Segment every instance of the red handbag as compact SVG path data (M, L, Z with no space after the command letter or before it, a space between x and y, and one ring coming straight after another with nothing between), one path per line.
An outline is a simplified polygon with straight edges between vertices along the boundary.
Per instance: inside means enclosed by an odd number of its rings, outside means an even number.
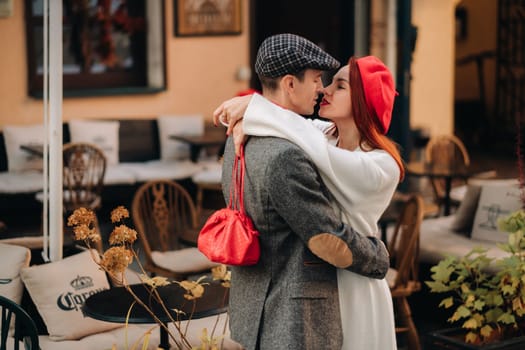
M243 198L245 164L244 153L244 147L241 147L241 152L240 157L235 158L232 174L232 180L228 205L227 207L217 211L210 216L200 231L198 238L198 249L209 259L214 262L230 265L244 266L257 264L260 256L259 232L255 230L251 219L245 212ZM240 169L237 168L240 161Z

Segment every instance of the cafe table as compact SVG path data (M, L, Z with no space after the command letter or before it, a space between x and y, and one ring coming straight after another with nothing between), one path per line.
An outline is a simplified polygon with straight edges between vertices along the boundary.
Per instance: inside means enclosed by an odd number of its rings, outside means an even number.
M197 299L195 305L192 300L184 299L185 290L176 283L156 288L170 313L173 319L182 321L187 320L191 315L191 319L197 319L220 314L227 311L227 307L229 289L224 287L219 283L214 281L204 286L205 290L202 297ZM156 323L152 316L142 306L137 303L130 309L135 300L128 290L124 287L115 287L96 293L87 298L82 308L84 315L103 321L118 323L143 324ZM171 320L162 307L151 295L148 287L143 284L135 284L129 286L140 300L149 306L153 312L163 323L168 324ZM160 325L160 341L159 348L164 349L170 348L168 331ZM178 313L171 309L177 309L184 313ZM129 311L129 318L126 317Z
M201 149L207 147L211 147L222 146L226 140L226 136L224 128L218 128L216 129L212 129L206 130L205 134L199 135L170 135L169 138L173 140L181 141L189 144L190 148L190 158L193 162L197 162Z
M451 207L451 199L450 195L452 187L453 180L458 179L466 180L471 177L482 172L477 169L461 164L451 165L435 164L424 162L411 162L406 165L406 172L407 176L422 177L426 177L430 179L443 179L445 183L444 204L443 202L444 210L444 215L446 216L450 215Z

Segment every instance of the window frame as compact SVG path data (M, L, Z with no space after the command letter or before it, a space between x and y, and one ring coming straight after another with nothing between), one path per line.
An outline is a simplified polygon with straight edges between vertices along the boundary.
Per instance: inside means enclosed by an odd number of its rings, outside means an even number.
M120 95L156 93L166 90L166 61L165 6L164 1L151 1L145 0L146 31L145 36L146 53L142 72L128 72L118 71L93 74L82 72L71 74L63 74L63 97ZM26 0L25 5L26 30L28 95L37 98L43 98L43 74L37 73L37 56L35 50L35 39L34 32L38 25L42 26L43 21L42 17L33 17L31 0Z

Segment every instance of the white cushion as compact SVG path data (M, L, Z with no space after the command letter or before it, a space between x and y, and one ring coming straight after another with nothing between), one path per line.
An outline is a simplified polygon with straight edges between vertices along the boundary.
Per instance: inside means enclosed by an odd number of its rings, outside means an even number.
M498 226L498 219L504 217L521 208L522 204L520 190L517 183L513 185L500 185L486 184L481 187L481 193L477 208L471 235L472 238L494 242L506 243L508 239L508 233L499 231Z
M481 188L483 185L496 186L503 186L516 185L518 184L516 179L482 179L474 178L465 186L461 186L464 191L460 205L455 213L455 219L452 225L452 229L462 233L469 237L471 234L481 192Z
M451 228L459 233L463 233L467 236L470 236L477 207L481 191L481 186L476 185L472 184L469 184L464 187L466 190L462 200L454 216L454 220L451 226Z
M129 347L142 336L147 331L155 325L150 324L144 325L130 324L126 327L122 327L108 331L91 334L77 340L68 340L56 341L47 336L39 336L39 345L42 350L82 350L105 349L111 349L113 345L116 345L116 349L126 349L126 343ZM151 334L149 344L145 349L150 350L157 350L160 341L159 330L154 328ZM142 345L137 348L142 350Z
M4 262L0 267L0 295L5 297L15 302L15 303L20 304L23 292L23 284L20 277L20 270L25 267L29 266L31 255L30 250L24 247L9 245L11 244L4 244L0 243L0 255ZM9 334L12 334L14 327L14 322L12 321L9 328Z
M146 332L151 330L148 347L143 348L149 350L157 350L160 340L160 330L153 324L128 324L128 326L101 333L90 335L75 341L68 340L62 341L53 341L47 336L39 336L40 346L42 350L77 350L110 349L114 343L117 349L124 349L126 344L126 335L127 337L127 343L129 347L142 336ZM229 336L229 327L224 323L228 320L226 313L215 316L211 316L199 319L192 319L188 327L187 336L188 341L196 348L201 343L202 330L206 328L209 336L214 328L218 317L219 317L214 336L220 336L223 329L226 329L223 346L223 350L239 350L243 348L237 343L231 340ZM173 324L169 324L169 328L173 335L177 337L178 333ZM181 328L186 330L187 321L181 321ZM141 341L136 349L143 349ZM170 345L174 348L173 342L170 338Z
M203 170L199 171L199 172L192 176L192 181L195 183L221 183L222 171L222 164L217 161L213 163L206 163Z
M68 122L71 142L82 142L94 144L100 148L106 157L107 165L117 164L119 161L119 121L72 120Z
M190 155L189 144L169 138L172 135L198 136L204 134L204 120L203 115L196 115L185 115L159 116L157 121L158 123L159 136L161 160L173 160L188 159Z
M153 180L170 179L174 180L179 179L191 178L196 173L202 169L198 163L194 163L189 160L179 161L166 161L153 160L153 161L138 163L121 163L121 166L132 174L138 182L144 182Z
M20 237L14 237L10 238L0 239L0 243L19 246L24 247L30 249L42 249L43 247L43 240L44 242L43 236L22 236Z
M27 248L15 245L0 243L0 254L3 262L0 266L0 295L1 295L19 304L22 298L23 286L20 276L20 270L25 267L29 266L31 254L29 249Z
M128 167L121 165L124 163L119 163L119 164L107 166L104 177L104 185L127 184L133 184L136 182L136 178L134 174L130 172Z
M152 258L155 264L168 270L180 273L185 273L198 272L210 269L218 264L211 261L198 250L198 248L186 248L177 250L164 252L156 251L152 251Z
M8 171L17 172L27 170L42 170L43 164L43 158L29 153L20 148L21 145L26 144L38 144L42 145L44 142L44 137L45 133L43 125L39 124L38 125L18 126L4 126L3 131L6 149L8 164Z
M436 264L448 255L459 257L463 257L475 247L480 247L488 249L487 256L494 258L500 258L508 256L509 254L498 248L495 242L482 241L477 239L469 238L455 232L451 227L454 220L454 215L423 220L420 229L420 261L430 264ZM496 266L490 266L489 270L496 271Z
M56 262L28 267L21 270L21 277L29 293L45 323L51 339L55 340L78 339L90 334L106 331L121 326L120 324L99 321L88 317L84 317L81 308L85 299L98 291L109 289L109 284L105 274L94 262L89 251L85 251Z
M452 201L461 202L464 198L466 194L468 189L468 185L459 185L461 186L456 186L452 188L450 194L450 198Z
M0 172L0 193L31 193L41 191L43 188L43 175L42 171L32 170L21 172Z

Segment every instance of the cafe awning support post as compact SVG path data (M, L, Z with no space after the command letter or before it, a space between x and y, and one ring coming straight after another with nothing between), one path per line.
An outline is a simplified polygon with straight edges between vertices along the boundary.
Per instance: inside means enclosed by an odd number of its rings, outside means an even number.
M62 259L63 255L63 184L62 137L62 106L63 92L62 77L63 69L62 18L62 2L45 0L43 13L44 19L44 87L44 120L45 130L44 155L44 247L44 259L54 261Z

